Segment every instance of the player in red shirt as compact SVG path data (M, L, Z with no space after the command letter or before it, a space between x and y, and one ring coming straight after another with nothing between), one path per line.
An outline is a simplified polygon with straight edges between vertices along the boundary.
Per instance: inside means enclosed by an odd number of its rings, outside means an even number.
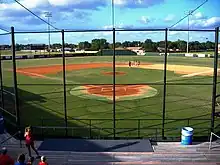
M2 148L2 154L0 156L0 165L14 165L14 160L8 155L7 154L7 150L4 146L4 148Z
M25 130L25 134L24 134L26 145L27 149L28 147L29 157L33 157L31 155L31 149L29 148L32 148L35 152L37 155L37 157L41 157L40 156L34 145L34 140L32 132L32 128L31 127L27 127Z
M47 161L46 163L46 158L47 157L43 156L42 155L41 160L38 165L48 165Z

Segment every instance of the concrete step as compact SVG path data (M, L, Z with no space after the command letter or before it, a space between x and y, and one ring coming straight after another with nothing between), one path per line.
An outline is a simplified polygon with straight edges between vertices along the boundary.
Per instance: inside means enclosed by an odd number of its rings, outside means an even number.
M81 152L59 151L39 151L40 154L46 156L48 159L48 163L52 165L76 165L74 164L81 165L93 165L98 164L102 165L117 164L138 164L136 165L145 164L162 164L160 165L169 164L174 165L187 164L192 165L190 164L196 165L194 164L203 165L215 165L220 164L220 147L218 147L219 143L212 142L212 149L208 150L209 143L205 143L189 146L183 146L177 143L175 144L164 143L153 146L155 152L96 152L98 153L92 152ZM21 153L27 153L27 149L25 147L23 141L21 149L19 143L7 144L3 145L8 148L9 154L16 160L17 155ZM39 160L36 160L34 165L38 165L37 164ZM39 142L35 144L39 147Z

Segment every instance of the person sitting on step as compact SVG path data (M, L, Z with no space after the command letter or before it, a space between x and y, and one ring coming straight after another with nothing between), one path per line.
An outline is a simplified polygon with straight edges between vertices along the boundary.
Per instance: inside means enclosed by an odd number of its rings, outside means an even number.
M25 160L25 155L24 154L20 154L17 159L17 163L16 161L15 165L26 165Z
M14 161L7 153L7 149L4 147L3 147L1 152L0 159L0 165L14 165Z
M38 165L48 165L47 161L46 163L46 158L47 157L43 156L42 155L41 160Z

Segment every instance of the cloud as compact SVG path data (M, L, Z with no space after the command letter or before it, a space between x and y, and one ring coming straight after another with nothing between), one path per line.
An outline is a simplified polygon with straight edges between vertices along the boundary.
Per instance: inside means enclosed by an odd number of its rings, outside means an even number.
M193 19L197 20L206 19L208 18L201 13L202 12L198 12L193 15Z
M90 19L90 13L88 12L81 11L77 9L73 9L72 11L64 12L65 11L60 12L60 16L57 18L55 19L58 20L63 21L65 20L72 23L75 22L79 21L82 22L89 21ZM74 18L76 19L73 19Z
M105 7L107 4L107 0L48 0L49 3L53 6L70 6L74 8L83 9L95 9L95 10L101 7Z
M167 17L163 20L166 22L171 22L175 19L175 15L171 14L167 15Z
M120 24L116 24L115 27L117 29L132 29L133 27L133 25L125 25L122 23L118 23ZM105 25L103 28L107 30L111 30L113 27L113 25Z
M48 1L46 0L31 0L31 4L29 0L22 0L18 2L22 3L20 4L26 5L24 6L30 9L36 8L38 7L42 7L48 5ZM23 10L23 7L18 4L19 3L13 2L11 3L1 3L0 6L0 10Z
M58 22L63 26L67 23L72 23L73 26L73 19L75 23L81 23L91 20L89 19L91 15L90 11L98 9L98 7L103 6L105 5L106 1L107 0L76 0L72 1L66 0L58 2L59 1L53 0L32 0L30 4L30 0L21 0L19 2L39 16L43 19L46 20L44 12L49 10L49 11L53 13L53 17L52 20L56 20ZM41 21L23 8L18 4L13 1L9 3L0 3L0 21L3 21L5 25L9 27L11 26L15 26L17 30L18 29L22 29L22 27L25 27L25 29L36 29L36 27L31 25L41 25L44 29L45 23ZM31 26L26 27L24 26L28 24ZM87 10L81 10L83 9L89 9ZM58 4L55 3L57 2Z
M190 32L190 36L189 40L191 41L195 41L206 42L207 40L214 41L214 33L210 33L198 32ZM187 41L187 36L188 32L184 31L169 31L168 34L168 40L174 41L178 40L178 39Z
M80 9L98 9L99 7L103 7L107 5L107 0L31 0L31 2L30 4L30 0L20 0L22 1L18 1L26 7L30 9L32 9L42 7L46 7L44 8L51 7L70 7ZM9 9L19 10L23 9L19 4L15 2L10 2L12 3L1 3L0 5L0 9L4 10Z
M141 23L146 24L150 23L151 22L150 18L146 16L142 16L140 20Z
M114 1L116 6L123 8L146 8L156 5L163 3L166 0L116 0Z
M190 23L190 28L206 28L204 29L208 28L206 29L210 28L214 28L220 26L220 17L212 17L207 19L191 20Z

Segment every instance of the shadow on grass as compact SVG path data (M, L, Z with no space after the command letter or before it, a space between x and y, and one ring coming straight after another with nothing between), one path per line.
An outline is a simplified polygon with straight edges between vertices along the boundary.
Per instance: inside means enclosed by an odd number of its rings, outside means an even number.
M104 131L99 131L96 127L96 131L87 125L79 123L77 123L73 121L67 123L68 127L67 132L67 136L66 135L64 113L51 113L46 110L40 106L36 104L33 104L33 102L47 102L47 98L18 88L18 93L20 97L19 98L19 103L20 117L22 132L26 126L31 125L34 127L34 134L35 132L37 138L48 137L64 137L64 136L69 137L79 138L98 137L103 137L102 132ZM51 120L52 121L47 121L47 123L43 123L43 118L50 118ZM14 89L9 87L4 87L5 90L11 91ZM9 98L5 97L4 98L7 102L11 102L14 100L6 100ZM15 108L12 106L7 108L8 111ZM5 116L10 120L12 119L7 117L9 116ZM54 110L52 109L51 108L51 112ZM42 126L44 127L46 128L42 128ZM45 127L47 126L48 128ZM52 128L55 127L57 128Z
M57 105L63 109L63 97L60 97L63 95L63 91L40 92L40 94L36 94L20 89L19 88L20 104L20 108L21 112L20 114L23 127L27 125L27 123L36 126L49 126L49 128L42 129L38 127L35 127L35 130L39 137L43 137L43 135L47 135L47 137L54 137L61 136L61 137L65 136L66 130L61 127L65 127L64 113L63 110L59 110L56 106ZM95 122L90 125L89 120L85 119L76 120L72 116L68 116L68 127L72 128L68 128L68 137L94 137L103 138L101 137L109 138L113 138L113 127L112 129L113 122L110 120L105 120L101 119ZM151 131L147 131L154 128L162 128L162 122L161 115L156 112L147 112L139 108L142 108L155 105L157 103L145 103L134 107L130 107L126 105L121 102L117 102L117 110L120 110L120 108L134 110L138 108L140 112L144 113L146 116L153 115L160 118L157 123L153 123L149 120L140 126L146 129L148 137L151 136ZM82 109L87 107L88 105L83 104L86 100L71 99L70 103L78 103L78 107L72 107L75 109L80 107ZM137 126L135 123L135 128L121 130L116 134L120 134L125 137L127 132L137 132ZM97 100L91 105L95 108L103 104L113 104L105 101ZM166 121L165 125L175 125L178 121L173 121L169 120L171 121ZM169 111L181 111L187 109L178 107ZM184 101L182 98L177 100L167 101L167 103L178 102ZM199 105L195 106L186 107L191 109L198 108L206 105ZM191 102L193 97L185 98L185 101L190 100ZM173 130L168 129L166 133L170 134L169 132ZM44 118L48 118L51 120L41 120ZM142 117L144 116L137 115L136 117ZM51 128L55 126L60 126L56 128ZM201 102L205 100L201 98ZM84 115L92 115L88 113ZM82 115L78 115L78 117L82 117ZM11 88L6 89L11 91ZM200 98L193 98L199 100ZM54 105L50 106L52 102ZM94 111L90 113L95 114ZM122 126L115 126L120 128ZM174 95L177 96L183 96L181 95ZM53 97L47 97L51 95ZM106 114L106 112L100 112ZM130 134L132 137L133 133ZM200 124L194 123L196 125ZM55 99L59 98L59 100ZM54 109L51 107L55 107Z

